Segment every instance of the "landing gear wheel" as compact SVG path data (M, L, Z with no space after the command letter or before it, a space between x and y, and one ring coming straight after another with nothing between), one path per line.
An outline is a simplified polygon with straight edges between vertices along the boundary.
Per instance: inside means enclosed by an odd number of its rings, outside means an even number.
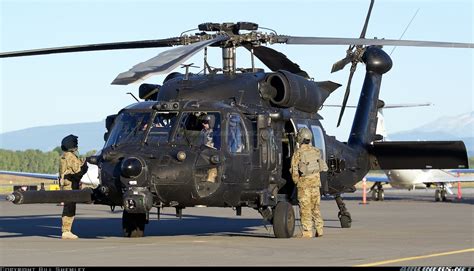
M340 195L336 195L335 198L337 204L339 209L338 217L340 221L342 229L343 228L349 228L351 227L351 223L352 221L350 213L346 210L348 209L346 208L342 198Z
M378 192L377 190L373 190L371 194L372 194L371 198L373 201L377 201L378 199Z
M377 194L378 194L377 196L379 201L383 201L384 199L384 190L379 190Z
M444 202L448 201L447 200L447 192L446 190L442 190L441 193L441 200Z
M441 199L441 193L439 189L436 189L435 194L435 201L439 202Z
M123 213L122 220L122 224L123 232L125 237L131 237L133 238L138 237L142 237L144 236L144 232L146 221L146 214L142 213L128 213L128 212L124 210Z
M350 214L346 215L343 215L339 214L339 218L341 225L342 228L350 228L351 226L352 218L351 220Z
M282 201L277 204L273 212L273 223L274 233L275 237L280 238L288 238L292 237L294 233L295 223L295 216L293 208L291 204L287 202Z

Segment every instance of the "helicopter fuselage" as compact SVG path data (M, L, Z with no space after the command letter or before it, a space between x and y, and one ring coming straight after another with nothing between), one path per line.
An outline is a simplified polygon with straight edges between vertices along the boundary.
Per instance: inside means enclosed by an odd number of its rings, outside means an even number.
M115 118L102 153L101 168L101 181L111 201L107 204L122 205L130 212L146 212L153 206L169 206L178 207L199 206L235 207L246 206L256 208L263 206L274 206L281 200L296 202L295 190L289 169L292 155L297 146L296 131L305 126L313 131L313 144L321 149L323 158L331 167L329 172L322 174L323 192L332 194L354 191L353 185L357 182L357 176L363 176L368 170L368 166L345 172L344 167L356 169L357 157L364 159L362 152L357 151L327 135L320 122L321 117L317 113L318 107L308 107L308 100L314 104L322 104L327 97L338 85L328 82L315 82L283 71L279 73L250 72L241 74L205 75L176 76L160 87L155 101L138 102L123 109ZM203 131L201 121L203 115L212 117L213 145L209 146L200 141L200 136ZM134 175L123 172L133 170L134 165L138 168ZM119 137L129 137L125 141ZM210 179L210 174L216 175Z

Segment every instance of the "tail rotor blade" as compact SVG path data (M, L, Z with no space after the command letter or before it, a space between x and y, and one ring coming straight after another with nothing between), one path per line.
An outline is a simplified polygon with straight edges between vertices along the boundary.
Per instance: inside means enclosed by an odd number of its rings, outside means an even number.
M331 70L331 73L333 73L343 69L344 67L352 61L352 55L347 55L346 57L334 63Z
M372 10L374 4L374 0L371 0L370 6L369 7L368 14L367 14L363 29L361 33L360 38L365 38L366 33L368 25Z
M340 113L338 120L337 127L339 127L342 119L349 96L350 92L350 87L352 79L353 76L356 69L357 62L353 62L350 73L347 85L346 90L343 101Z

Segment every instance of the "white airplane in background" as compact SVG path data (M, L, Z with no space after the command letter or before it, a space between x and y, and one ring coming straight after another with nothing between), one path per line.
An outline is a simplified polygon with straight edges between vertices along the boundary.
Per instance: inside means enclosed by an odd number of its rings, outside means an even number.
M80 181L80 183L93 186L96 187L100 184L99 175L99 171L98 166L93 164L87 163L88 167L86 174L84 174ZM44 179L54 180L58 180L58 174L50 174L34 173L22 172L4 171L0 171L0 174L19 176L35 178Z
M447 201L447 194L454 194L450 188L452 183L463 182L474 182L474 169L449 169L445 170L435 169L424 169L422 170L390 170L384 171L386 176L380 175L375 175L370 173L364 178L368 181L374 183L370 190L372 194L372 199L382 201L384 197L383 183L388 183L395 188L413 190L416 188L423 188L425 189L432 186L436 186L435 195L435 201ZM381 106L378 111L377 134L382 135L385 141L387 137L387 133L385 129L382 108L395 108L419 106L425 106L431 104L421 104L415 105L393 105ZM460 175L465 173L473 175L462 176Z
M369 191L372 193L372 200L377 200L381 201L384 200L384 195L383 184L389 183L393 188L413 190L417 188L423 188L425 189L432 186L436 187L435 194L435 201L447 201L447 194L454 194L450 188L452 183L463 182L474 182L474 175L460 176L460 174L467 173L474 173L474 169L456 169L450 170L428 169L426 170L392 170L384 171L386 175L377 175L369 174L364 178L370 182L374 182L374 184Z

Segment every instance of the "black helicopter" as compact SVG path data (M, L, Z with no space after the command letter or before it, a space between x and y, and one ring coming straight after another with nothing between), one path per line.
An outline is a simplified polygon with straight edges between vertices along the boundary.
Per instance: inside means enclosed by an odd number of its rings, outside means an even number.
M376 134L377 108L384 106L379 97L382 76L392 68L392 59L380 48L384 45L474 48L474 44L375 39L366 39L365 35L373 4L372 0L360 38L297 37L260 32L257 24L248 22L228 23L203 23L198 26L199 33L164 39L74 46L1 53L0 58L74 52L178 46L136 66L114 79L113 84L130 84L150 75L170 73L161 85L141 84L138 95L143 101L133 104L106 118L105 144L100 154L88 158L89 162L99 166L101 184L98 188L75 191L31 191L15 192L7 198L16 204L70 202L83 202L124 207L122 225L126 237L142 237L152 208L175 207L177 216L181 217L183 208L197 206L233 207L240 216L242 207L254 208L273 225L275 237L288 238L293 236L295 223L293 205L297 204L294 187L289 170L291 157L298 145L296 139L297 130L305 126L313 132L313 144L319 148L330 169L321 175L323 194L334 196L339 208L339 219L343 228L350 228L352 220L340 194L355 192L355 185L372 169L468 168L466 149L462 141L410 142L381 142L382 136ZM339 118L339 125L348 99L352 77L359 62L366 63L366 74L349 139L344 143L327 134L321 124L318 112L328 96L341 85L330 81L315 81L302 69L283 54L263 45L275 43L349 45L346 57L334 64L332 71L338 71L351 64L350 74ZM204 71L198 74L190 74L187 64L185 74L171 72L202 49L206 57L208 47L219 47L222 51L222 68L213 68L204 60ZM236 47L244 47L252 53L252 68L236 68ZM207 138L210 144L202 141L203 122L214 131ZM255 56L273 72L265 72L254 65Z

